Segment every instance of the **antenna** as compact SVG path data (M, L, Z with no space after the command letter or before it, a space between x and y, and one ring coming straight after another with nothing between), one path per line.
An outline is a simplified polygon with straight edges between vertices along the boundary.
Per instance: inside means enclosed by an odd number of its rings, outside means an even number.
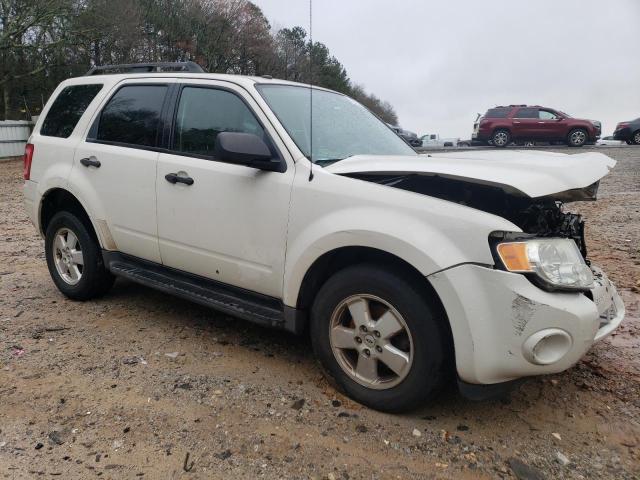
M313 45L312 22L312 0L309 0L309 34L310 38L309 63L309 81L310 103L310 159L311 163L308 181L312 181L314 177L313 172L313 101Z

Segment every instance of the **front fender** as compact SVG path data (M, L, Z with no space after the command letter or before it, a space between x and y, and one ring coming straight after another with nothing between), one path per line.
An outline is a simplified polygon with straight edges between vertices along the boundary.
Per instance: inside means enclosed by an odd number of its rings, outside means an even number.
M409 263L425 276L455 265L465 263L494 264L488 242L489 233L498 230L519 230L515 225L501 217L426 195L330 173L319 167L312 182L308 181L308 172L297 170L292 196L283 283L283 303L288 306L296 306L299 291L306 273L316 260L330 251L344 247L370 247L391 254Z
M340 222L339 215L334 214L314 223L294 241L289 243L285 266L284 287L284 305L296 306L300 288L306 273L316 261L325 254L343 247L367 247L377 249L389 253L398 257L412 265L422 273L426 275L439 270L439 264L414 243L415 238L400 238L364 225L354 226L353 221L345 222L338 228ZM406 227L413 226L413 232L417 235L423 234L426 238L430 238L437 244L444 241L441 235L436 232L423 228L407 219ZM440 252L453 257L461 256L449 242L444 249L448 253ZM332 225L335 230L328 234L324 233L327 225ZM364 213L355 211L353 215Z

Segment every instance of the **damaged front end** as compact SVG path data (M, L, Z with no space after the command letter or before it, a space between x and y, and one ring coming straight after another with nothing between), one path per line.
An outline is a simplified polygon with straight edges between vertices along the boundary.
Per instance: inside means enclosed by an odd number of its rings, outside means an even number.
M541 237L549 237L568 238L574 240L585 260L587 256L587 249L584 234L584 222L581 215L564 211L563 200L595 200L599 181L586 188L538 198L531 198L516 191L506 191L498 186L474 183L468 181L434 175L412 174L393 175L373 174L350 174L351 177L438 198L470 207L503 217L521 228L524 233Z

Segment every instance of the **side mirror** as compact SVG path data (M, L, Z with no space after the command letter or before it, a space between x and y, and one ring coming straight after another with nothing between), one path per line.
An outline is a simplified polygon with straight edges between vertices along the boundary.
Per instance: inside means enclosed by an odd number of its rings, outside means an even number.
M262 170L282 172L284 166L280 159L276 158L274 159L267 145L261 138L254 134L231 132L222 132L217 135L214 147L214 154L216 158L220 160L243 165Z

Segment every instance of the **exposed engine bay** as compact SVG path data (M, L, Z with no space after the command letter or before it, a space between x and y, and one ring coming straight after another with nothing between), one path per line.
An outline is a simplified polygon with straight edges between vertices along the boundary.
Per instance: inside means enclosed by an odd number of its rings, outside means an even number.
M562 201L550 197L532 198L508 193L499 187L434 175L408 174L393 175L375 174L351 174L350 177L431 196L453 202L500 216L510 221L527 233L545 237L573 238L586 261L587 251L584 236L584 223L580 215L563 211ZM597 183L593 187L597 190Z

